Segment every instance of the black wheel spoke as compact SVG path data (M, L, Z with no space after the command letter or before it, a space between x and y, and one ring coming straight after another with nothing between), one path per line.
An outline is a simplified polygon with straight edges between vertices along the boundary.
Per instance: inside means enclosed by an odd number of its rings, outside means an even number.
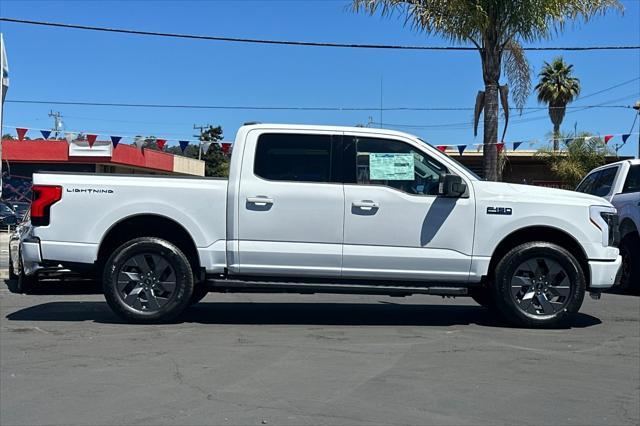
M538 316L552 315L560 311L569 303L572 292L572 284L569 276L563 267L555 258L544 256L537 256L521 263L515 270L511 280L511 294L518 308L523 312L529 315Z
M116 286L121 300L131 308L142 311L155 311L161 309L176 294L177 280L175 271L166 258L160 254L152 253L143 253L134 255L125 261L118 272Z

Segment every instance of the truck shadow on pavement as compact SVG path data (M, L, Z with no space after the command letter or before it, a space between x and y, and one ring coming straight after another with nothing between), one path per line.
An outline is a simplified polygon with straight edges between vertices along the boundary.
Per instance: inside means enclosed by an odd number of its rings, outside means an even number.
M189 308L185 312L175 323L217 324L222 325L311 325L356 326L445 326L473 324L490 327L511 328L489 310L473 304L469 298L470 305L397 304L392 302L382 301L375 303L319 303L239 302L202 302ZM98 323L115 324L124 322L113 314L105 302L83 301L49 302L18 310L5 316L10 321L70 321L74 322L91 321ZM580 313L562 328L584 328L602 323L598 318Z

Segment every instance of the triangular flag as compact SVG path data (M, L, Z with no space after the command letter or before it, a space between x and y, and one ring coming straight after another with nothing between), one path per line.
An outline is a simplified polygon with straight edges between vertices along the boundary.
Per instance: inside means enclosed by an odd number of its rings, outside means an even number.
M156 144L159 150L163 150L166 144L166 140L164 139L156 139Z
M625 134L621 136L623 137L622 138L623 144L626 143L627 139L632 135L630 134Z
M48 130L40 130L40 131L42 135L45 140L49 138L49 137L52 132Z
M504 150L504 148L505 144L503 143L498 143L496 144L497 152L500 153Z
M438 145L440 146L436 146L436 147L439 151L444 153L446 150L447 146L445 145Z
M65 135L65 139L69 144L75 140L76 138L76 134L71 132L66 132Z
M229 154L230 150L231 150L232 144L230 143L222 143L221 146L221 148L224 154Z
M524 142L514 142L513 145L513 149L514 151L518 149L517 148Z
M465 150L467 146L468 145L458 145L457 147L460 155L462 155Z
M114 150L118 144L122 138L123 137L117 136L110 136L112 143Z
M202 152L206 154L208 151L210 147L213 142L201 142L201 146Z
M606 145L609 141L610 140L615 136L613 135L605 135L604 138L604 142Z
M97 138L97 135L95 134L87 134L86 137L88 143L90 148L92 148Z
M142 136L138 136L134 138L134 143L138 149L142 150L144 146L145 140L146 139Z
M25 136L28 131L28 129L24 128L16 128L17 136L18 134L18 139L21 141L23 141Z
M189 144L189 141L185 141L182 140L178 142L180 143L179 144L182 152L183 154L186 148Z

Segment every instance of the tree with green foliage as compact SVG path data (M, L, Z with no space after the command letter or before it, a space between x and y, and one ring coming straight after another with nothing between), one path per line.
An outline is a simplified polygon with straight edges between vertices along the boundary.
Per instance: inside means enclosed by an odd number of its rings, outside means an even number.
M595 16L604 14L610 9L624 10L619 0L352 0L352 7L356 12L363 11L372 15L380 11L384 17L397 12L405 17L405 23L429 35L437 34L457 43L471 43L480 53L485 88L476 97L475 120L484 109L484 175L487 180L498 180L497 156L499 98L505 110L505 125L508 120L507 85L500 86L500 77L503 70L512 89L512 97L517 107L522 109L530 91L530 68L520 43L548 39L562 30L570 20L581 19L586 22Z
M214 177L228 177L229 169L229 156L224 153L218 143L223 140L223 129L219 126L211 126L201 131L200 141L204 143L200 146L189 144L183 152L179 146L168 147L165 151L178 155L183 155L192 158L199 158L199 150L202 149L201 159L205 162L205 176ZM204 152L204 147L206 142L212 142L208 149Z
M554 150L558 151L560 144L558 138L560 134L560 127L565 115L567 105L579 96L581 87L579 79L572 75L573 65L565 63L562 57L557 57L550 63L544 61L544 65L539 75L540 81L535 88L537 95L538 102L547 104L549 109L549 115L553 125Z
M606 164L606 156L612 155L612 153L602 139L586 132L573 137L558 133L556 137L564 146L562 150L558 150L552 147L547 147L539 149L536 156L545 160L550 166L552 172L561 180L573 188L593 169Z

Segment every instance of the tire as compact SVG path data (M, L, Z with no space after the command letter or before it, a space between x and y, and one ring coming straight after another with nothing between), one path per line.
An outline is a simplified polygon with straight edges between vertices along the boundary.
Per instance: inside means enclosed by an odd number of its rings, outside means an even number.
M14 271L11 262L10 264L10 278L7 282L9 290L13 293L20 294L28 294L32 293L38 284L38 278L36 274L28 276L24 273L24 269L22 265L22 261L19 259L19 271ZM13 271L13 278L11 275Z
M584 273L579 263L572 254L560 246L546 242L529 242L516 247L507 253L498 263L495 270L495 281L492 287L495 304L501 315L513 325L531 328L542 328L562 326L573 315L577 313L583 302L586 288L586 281Z
M194 288L194 278L190 263L180 249L168 241L151 237L142 237L127 242L114 251L105 264L103 275L103 289L106 301L114 312L121 318L129 322L142 323L156 323L172 321L180 315L189 304Z
M204 283L200 283L195 285L191 298L189 302L189 306L195 305L201 301L206 297L209 292L209 291L205 284Z
M620 252L623 262L620 282L617 287L618 290L625 293L638 293L640 290L640 260L640 238L637 233L632 233L625 236L620 243Z
M16 280L18 277L15 272L13 265L13 259L10 253L9 258L9 268L8 266L9 278L11 280Z

